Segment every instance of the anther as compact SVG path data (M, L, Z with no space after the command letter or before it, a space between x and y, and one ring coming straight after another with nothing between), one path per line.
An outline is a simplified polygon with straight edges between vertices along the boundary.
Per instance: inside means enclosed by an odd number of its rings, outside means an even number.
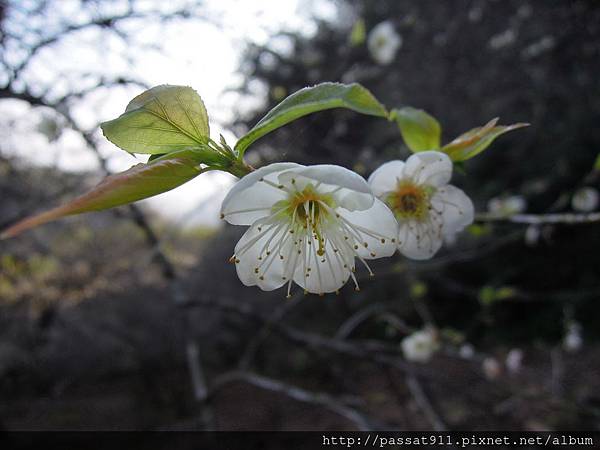
M225 216L222 212L220 215L220 219L224 219Z

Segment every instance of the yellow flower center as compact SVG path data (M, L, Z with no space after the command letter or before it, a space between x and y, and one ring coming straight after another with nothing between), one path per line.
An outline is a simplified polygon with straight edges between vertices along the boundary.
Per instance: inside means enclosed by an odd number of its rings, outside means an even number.
M301 191L297 191L289 194L287 199L277 202L272 209L273 212L285 217L290 221L290 228L292 232L306 231L310 229L315 238L318 243L317 255L322 256L324 252L322 232L323 226L329 215L326 207L333 208L336 206L332 195L320 193L315 190L313 186L309 184Z
M395 214L397 218L405 220L408 219L414 219L420 221L426 219L430 205L430 198L433 193L431 187L421 186L415 184L409 181L403 181L398 183L396 190L388 195L386 202Z

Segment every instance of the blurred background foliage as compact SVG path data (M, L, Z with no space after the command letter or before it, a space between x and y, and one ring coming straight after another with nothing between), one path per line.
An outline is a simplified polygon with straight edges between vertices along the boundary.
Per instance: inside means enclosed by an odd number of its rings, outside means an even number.
M361 292L345 287L339 296L296 296L287 302L282 292L266 293L242 286L227 261L243 229L227 226L213 232L203 227L184 230L157 214L135 206L61 221L0 245L0 424L6 428L120 428L327 429L385 428L404 429L600 429L599 269L600 265L598 224L528 226L519 224L477 222L430 261L414 262L398 257L374 263L375 279L360 273ZM263 101L237 111L229 128L239 137L282 98L305 86L324 81L360 82L390 108L408 105L427 110L442 122L444 142L499 115L504 123L529 122L532 126L500 138L487 152L467 162L452 180L473 198L477 211L485 211L491 199L517 195L530 213L570 212L572 195L583 186L599 188L600 172L594 165L600 149L600 9L596 1L459 0L451 3L431 0L336 0L333 19L315 19L315 33L276 32L265 44L248 43L240 64L241 83L233 89L243 98L265 93ZM263 138L246 157L256 167L275 161L340 164L367 176L383 162L410 156L394 124L338 109L306 117ZM0 225L80 193L94 175L38 167L4 151L0 164ZM98 137L77 127L68 104L9 74L10 62L3 58L2 98L57 112L65 127L83 134L82 144L93 148ZM402 41L391 64L377 64L367 46L369 31L381 22L390 21ZM425 363L408 361L400 346L405 337L426 326L432 331L437 348ZM100 20L115 2L97 0L77 2L106 33L120 30ZM16 3L1 3L3 56L10 37L6 16ZM103 88L110 84L99 67L85 67ZM78 96L82 86L66 83L68 100ZM169 16L149 13L137 26ZM112 81L129 87L132 80L123 75ZM197 21L182 9L180 18ZM31 8L31 19L45 16Z

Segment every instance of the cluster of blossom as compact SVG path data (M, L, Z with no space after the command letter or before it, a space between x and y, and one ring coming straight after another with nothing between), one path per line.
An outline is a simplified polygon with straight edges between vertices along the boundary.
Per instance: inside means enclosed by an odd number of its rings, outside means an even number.
M250 226L235 247L231 261L236 264L237 273L243 284L269 291L287 285L287 296L291 295L292 284L296 283L307 293L323 294L338 291L350 278L358 291L359 287L355 272L358 259L372 275L367 260L392 256L397 250L406 257L419 260L431 258L440 248L445 238L453 236L473 221L474 209L471 200L459 189L449 184L454 166L446 154L435 151L413 153L406 161L391 161L381 166L366 180L359 175L343 167L332 165L305 166L293 163L275 163L261 168L243 177L230 191L222 204L221 217L232 224Z

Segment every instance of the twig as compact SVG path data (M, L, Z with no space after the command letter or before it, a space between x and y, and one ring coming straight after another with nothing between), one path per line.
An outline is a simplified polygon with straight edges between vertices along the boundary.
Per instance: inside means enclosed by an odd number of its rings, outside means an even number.
M272 330L289 341L306 347L310 349L321 351L327 351L375 363L387 367L391 367L404 372L427 378L438 378L435 373L405 362L399 357L396 346L383 346L378 342L348 342L298 330L290 326L277 322L272 324ZM268 318L252 309L251 305L222 299L214 301L207 298L199 297L189 302L186 307L199 307L215 309L228 313L232 312L256 321L262 324L268 322Z
M408 388L415 401L430 423L435 431L445 431L448 429L438 413L436 412L424 391L418 379L412 375L407 375L406 382Z
M297 292L293 298L288 300L278 307L270 317L266 320L261 328L250 341L243 353L238 364L239 369L246 370L256 355L261 345L268 337L271 333L273 324L279 321L292 309L299 303L302 298Z
M536 215L534 214L518 214L509 216L483 213L476 216L476 220L482 222L507 222L511 223L535 225L552 224L567 224L571 225L578 224L587 224L600 222L600 212L581 214L569 213L545 214Z
M298 401L322 406L340 415L355 424L359 431L369 431L375 428L373 420L368 418L365 414L326 393L314 393L292 385L276 380L248 372L238 371L233 371L219 376L214 380L209 393L211 397L215 395L217 391L235 382L244 382L269 391L280 393Z
M393 306L380 303L376 303L368 306L358 311L345 321L339 328L333 338L341 340L347 339L363 322L376 315L379 319L384 320L397 329L408 334L413 332L414 330L410 327L401 319L391 312Z
M553 396L558 398L562 396L563 389L562 382L564 370L564 367L561 349L557 347L552 348L550 353L551 363L551 392Z

